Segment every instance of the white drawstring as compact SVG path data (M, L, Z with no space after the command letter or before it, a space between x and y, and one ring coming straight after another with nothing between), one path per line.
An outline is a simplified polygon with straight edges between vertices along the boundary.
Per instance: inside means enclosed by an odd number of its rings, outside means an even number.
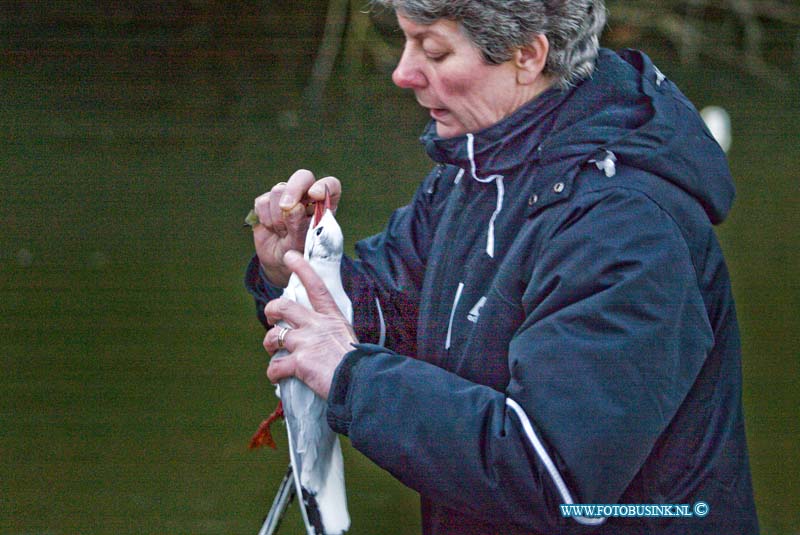
M449 349L451 345L451 339L454 317L462 292L464 288L464 283L460 282L457 288L456 293L451 311L446 338L445 345L445 349Z
M379 340L377 345L381 346L385 346L386 334L386 326L382 309L379 299L376 296L375 301L379 318L380 327Z
M504 192L503 175L491 175L483 180L477 176L477 169L474 157L474 135L468 132L467 137L467 147L471 170L472 177L478 182L485 183L495 182L497 189L497 203L496 208L490 220L487 238L487 244L486 251L489 256L493 258L494 256L495 237L494 232L495 220L503 208Z
M499 175L495 181L497 188L497 203L496 208L490 220L487 241L487 254L493 258L494 254L494 245L495 241L494 234L494 227L495 221L501 210L502 210L504 197L504 190L503 177Z

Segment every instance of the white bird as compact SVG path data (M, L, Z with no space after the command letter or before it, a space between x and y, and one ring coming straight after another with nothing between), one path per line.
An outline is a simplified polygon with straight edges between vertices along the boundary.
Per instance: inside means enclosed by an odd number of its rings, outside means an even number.
M301 512L309 535L340 535L349 528L350 522L346 500L343 459L338 436L328 427L326 402L298 378L287 378L279 382L276 392L281 399L282 412L286 420L291 463L296 490L302 501ZM340 267L343 254L343 233L330 208L330 196L326 190L325 204L317 203L313 222L306 235L304 255L317 274L324 282L344 317L352 324L352 304L342 285ZM312 309L305 289L297 276L293 273L282 296ZM275 418L274 414L264 422L251 443L270 443L272 439L261 436ZM286 350L279 350L272 359L286 356ZM278 322L279 327L290 328L285 322Z

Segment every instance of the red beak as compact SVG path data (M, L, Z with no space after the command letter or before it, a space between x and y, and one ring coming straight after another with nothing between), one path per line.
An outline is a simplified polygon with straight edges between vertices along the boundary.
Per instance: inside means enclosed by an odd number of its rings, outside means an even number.
M328 186L326 184L325 189L325 197L324 201L317 201L315 204L315 210L314 214L313 227L317 226L321 220L326 210L331 210L331 198Z

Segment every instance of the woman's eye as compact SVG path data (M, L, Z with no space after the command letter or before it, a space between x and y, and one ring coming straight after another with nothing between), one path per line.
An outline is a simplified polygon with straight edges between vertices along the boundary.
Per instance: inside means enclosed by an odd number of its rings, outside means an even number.
M432 51L426 51L425 54L427 58L435 62L438 62L444 60L448 54L446 52Z

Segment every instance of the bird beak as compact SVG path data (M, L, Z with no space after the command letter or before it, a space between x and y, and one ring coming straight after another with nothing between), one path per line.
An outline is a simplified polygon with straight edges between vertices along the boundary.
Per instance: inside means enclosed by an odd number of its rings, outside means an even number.
M315 204L314 218L313 223L313 227L317 226L321 220L325 212L326 211L331 209L331 199L330 192L328 186L325 186L325 197L324 201L317 201Z

